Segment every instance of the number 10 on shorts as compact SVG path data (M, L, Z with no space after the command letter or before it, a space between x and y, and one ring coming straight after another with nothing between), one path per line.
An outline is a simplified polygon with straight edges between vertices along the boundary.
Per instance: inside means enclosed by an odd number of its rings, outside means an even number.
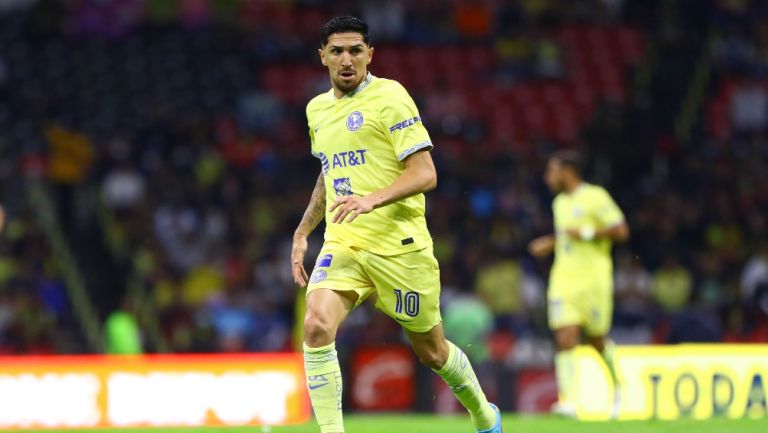
M409 291L404 294L401 289L393 289L396 297L395 313L402 313L404 308L405 314L411 317L417 317L419 310L419 294L415 292Z

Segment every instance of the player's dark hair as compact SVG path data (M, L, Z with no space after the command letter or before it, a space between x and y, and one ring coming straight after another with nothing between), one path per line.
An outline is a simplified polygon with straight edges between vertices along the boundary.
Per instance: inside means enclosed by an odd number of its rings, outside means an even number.
M571 169L580 176L583 174L584 166L585 163L583 155L578 151L568 149L570 150L561 150L556 152L552 154L550 158L558 161L562 166L567 167Z
M327 44L329 36L335 33L339 33L352 32L361 34L365 43L370 46L370 42L368 26L364 21L352 16L339 16L332 19L323 25L321 35L321 46L325 46Z

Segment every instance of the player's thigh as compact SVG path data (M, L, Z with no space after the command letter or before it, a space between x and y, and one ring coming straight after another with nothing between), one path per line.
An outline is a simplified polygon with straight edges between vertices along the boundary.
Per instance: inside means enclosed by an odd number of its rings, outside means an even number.
M600 281L595 281L586 299L588 299L588 305L586 305L584 328L586 335L590 337L595 337L604 336L609 333L612 321L613 309L613 297L611 283L611 279L607 278Z
M551 330L555 330L573 326L581 326L584 320L579 303L580 301L578 292L575 291L571 283L555 280L551 280L547 294L547 311L548 323Z
M358 253L348 247L333 243L325 243L319 254L309 280L306 297L308 311L313 307L312 302L313 297L312 293L321 289L329 289L350 300L353 308L360 304L374 291L372 282L366 273Z
M371 254L366 262L368 273L376 288L377 296L376 307L397 321L407 330L418 333L424 333L429 331L442 321L439 308L440 288L439 266L433 254L432 247L394 256L382 256Z

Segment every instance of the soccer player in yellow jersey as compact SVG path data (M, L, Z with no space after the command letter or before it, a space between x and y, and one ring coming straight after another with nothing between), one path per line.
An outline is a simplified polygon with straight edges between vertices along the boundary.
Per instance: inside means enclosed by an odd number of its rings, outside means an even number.
M353 308L375 292L376 307L401 324L421 362L442 377L469 412L476 431L500 433L501 425L499 410L488 402L464 353L444 337L439 306L440 285L438 264L433 255L431 238L426 226L424 193L436 187L436 172L429 152L433 147L413 100L399 82L373 76L368 70L375 50L369 43L367 24L353 17L336 17L323 26L319 55L322 64L328 68L332 88L311 100L306 108L312 152L321 162L321 170L307 209L294 235L292 254L292 274L299 287L307 284L304 349L307 385L321 433L343 432L341 400L342 382L335 344L337 329ZM326 221L325 241L311 274L307 275L303 266L308 236L324 217Z
M545 181L550 189L557 194L553 204L555 234L537 238L529 246L530 252L537 257L546 257L554 251L555 257L550 276L548 292L548 322L555 335L557 350L555 364L559 395L559 400L553 408L554 412L569 416L576 416L572 349L580 342L582 330L605 362L615 386L615 397L612 412L613 418L618 415L620 393L613 360L613 345L607 338L612 316L613 276L611 251L613 242L625 242L629 236L629 228L621 211L609 194L602 187L584 182L581 175L581 155L574 151L561 151L550 157L546 168Z

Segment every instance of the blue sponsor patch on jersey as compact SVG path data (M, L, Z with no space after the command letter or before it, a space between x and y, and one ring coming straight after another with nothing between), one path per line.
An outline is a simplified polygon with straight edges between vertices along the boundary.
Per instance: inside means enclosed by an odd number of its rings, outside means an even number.
M364 124L364 119L362 113L358 111L354 111L349 115L347 119L346 124L348 130L354 132L358 131Z
M348 176L344 178L337 178L333 180L333 186L337 196L348 196L353 195L350 179Z
M316 266L317 268L326 267L330 267L332 260L333 255L331 254L324 254L318 258Z
M389 129L389 133L393 133L398 130L402 130L407 128L421 121L420 115L415 117L408 119L391 126Z

